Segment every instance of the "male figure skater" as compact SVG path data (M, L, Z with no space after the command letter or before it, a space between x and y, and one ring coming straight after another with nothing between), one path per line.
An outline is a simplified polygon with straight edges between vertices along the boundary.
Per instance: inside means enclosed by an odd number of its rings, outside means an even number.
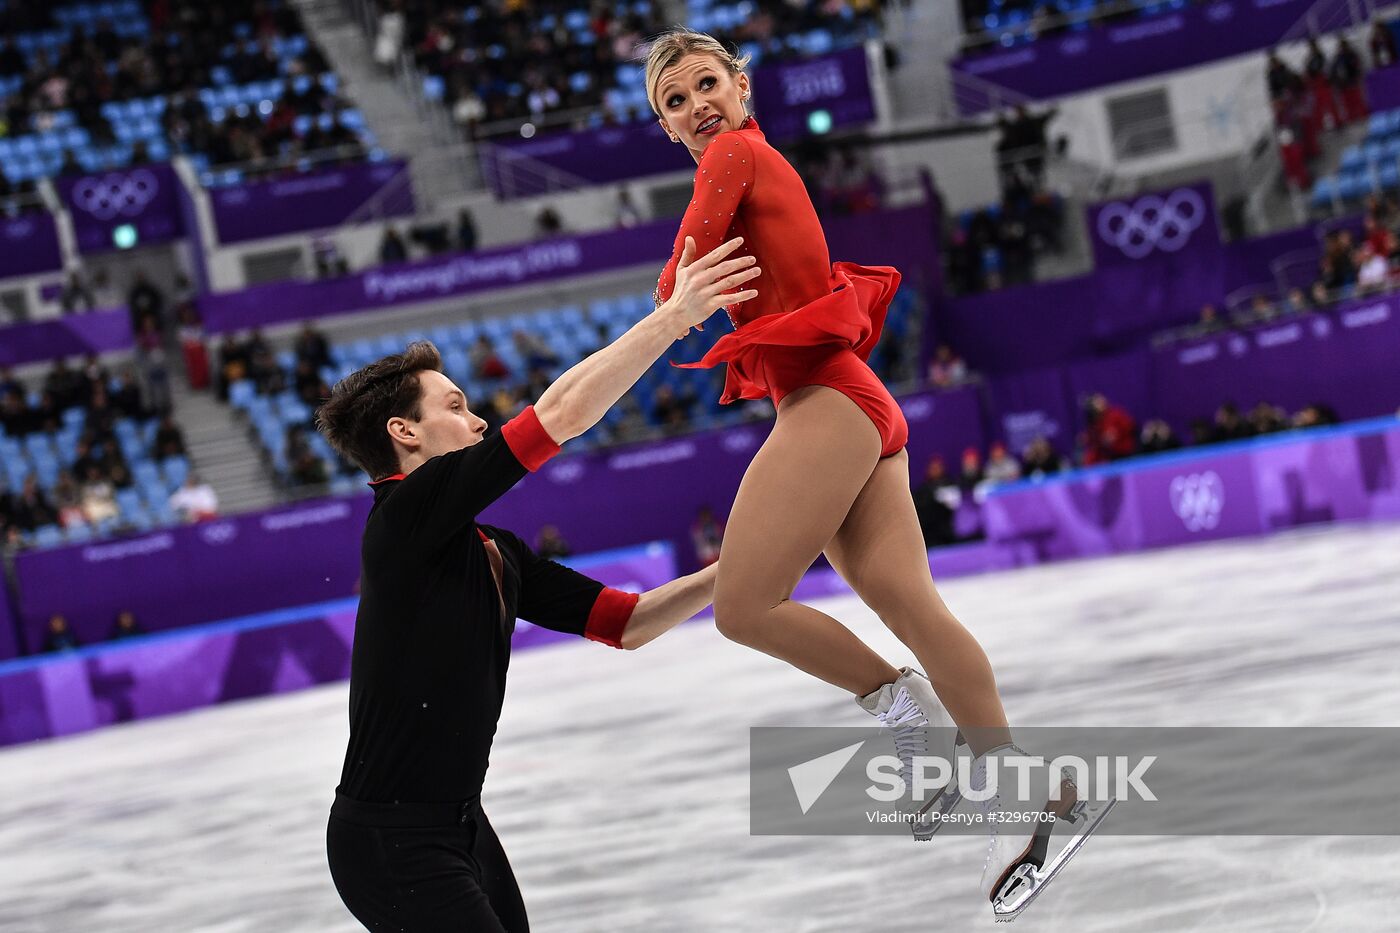
M538 556L512 532L475 523L479 512L559 451L559 444L590 429L672 342L729 302L751 298L756 291L730 291L758 274L753 258L723 259L742 242L736 238L693 264L694 244L687 244L684 279L670 299L616 341L565 372L536 402L490 437L460 390L440 371L441 359L432 344L416 343L345 378L318 412L318 427L338 450L372 476L375 498L363 536L361 593L352 658L349 743L328 826L327 847L331 875L346 906L368 929L431 933L439 931L528 931L526 911L508 860L479 802L503 697L515 618L627 649L645 644L711 603L713 567L639 595L621 592Z

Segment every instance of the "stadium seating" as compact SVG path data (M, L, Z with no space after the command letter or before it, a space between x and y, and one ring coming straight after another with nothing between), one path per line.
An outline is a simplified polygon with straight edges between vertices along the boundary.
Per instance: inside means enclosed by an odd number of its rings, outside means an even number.
M1008 47L1029 43L1046 34L1068 31L1080 32L1089 29L1111 12L1115 19L1129 17L1154 17L1190 6L1191 0L1133 0L1126 4L1121 0L961 0L963 16L970 36L969 48L980 50L996 47Z
M1368 119L1366 139L1343 150L1337 170L1334 174L1319 177L1313 186L1310 198L1311 205L1318 209L1354 208L1370 194L1400 189L1400 109L1372 113Z

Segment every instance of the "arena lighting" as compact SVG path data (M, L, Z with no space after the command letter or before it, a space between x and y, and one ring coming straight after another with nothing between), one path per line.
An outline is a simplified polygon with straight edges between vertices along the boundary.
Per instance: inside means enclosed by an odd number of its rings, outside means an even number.
M112 241L114 246L119 249L129 249L135 246L139 239L137 228L131 224L121 224L112 229Z
M829 111L825 109L818 109L808 114L807 125L810 132L816 135L822 135L827 133L832 129L833 120Z
M520 134L522 138L529 139L533 137L536 132L536 128L533 123L527 122L520 127Z

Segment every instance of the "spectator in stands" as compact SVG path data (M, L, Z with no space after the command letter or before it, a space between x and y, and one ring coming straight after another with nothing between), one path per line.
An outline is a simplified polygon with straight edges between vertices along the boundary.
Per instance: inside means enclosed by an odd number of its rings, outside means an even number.
M984 479L991 484L1000 484L1012 482L1020 479L1021 475L1020 463L1010 455L1005 444L998 441L991 446L984 471Z
M0 404L0 425L9 437L23 437L38 428L21 392L12 390L6 394Z
M115 424L119 413L112 409L105 390L94 394L84 422L84 427L95 443L103 444L109 441L115 441Z
M1266 61L1266 81L1270 98L1274 101L1279 101L1299 92L1303 88L1302 79L1279 57L1277 49L1268 49Z
M61 357L55 360L53 367L46 376L43 385L43 392L51 397L60 410L86 405L91 396L92 390L80 372L70 368L66 359Z
M51 491L51 501L57 511L57 521L60 526L68 528L85 523L87 519L82 503L82 493L71 472L63 469Z
M1368 242L1357 251L1357 289L1359 294L1367 294L1379 291L1386 287L1390 274L1390 267L1385 255L1375 252Z
M55 612L50 618L43 648L44 652L53 653L77 649L79 645L77 638L72 632L64 615Z
M954 520L956 502L961 496L956 483L947 473L942 456L933 456L927 465L923 482L913 490L913 499L925 547L930 548L951 544L956 541Z
M136 353L147 400L152 411L162 413L170 410L173 405L167 356L158 321L153 315L142 317L142 325L136 341Z
M1335 291L1350 287L1356 283L1357 271L1353 255L1353 239L1350 230L1342 229L1327 235L1321 265L1322 279L1329 291Z
M1001 136L996 145L1000 170L1004 176L1021 176L1037 189L1043 184L1045 161L1048 147L1046 125L1058 115L1058 108L1053 108L1038 114L1031 114L1024 105L1018 104L1011 115L999 118L997 125L1001 132Z
M329 477L325 462L309 450L304 452L292 463L289 474L289 483L294 487L320 486L328 482Z
M1023 454L1021 466L1022 475L1027 478L1034 479L1057 474L1064 469L1064 462L1046 437L1041 436L1034 439L1027 447Z
M22 396L25 390L23 385L14 375L12 367L8 366L0 366L0 399L13 392Z
M702 568L714 564L719 558L725 524L718 519L709 505L700 506L695 520L691 527L691 539L695 552L697 564Z
M1331 303L1332 298L1324 281L1320 279L1313 283L1310 287L1308 295L1309 303L1312 308L1319 309L1327 306Z
M115 499L115 490L110 480L96 467L89 467L81 486L81 500L82 510L87 521L95 526L118 517L120 512Z
M1244 322L1263 322L1271 320L1276 317L1278 313L1276 308L1265 293L1259 292L1252 297L1249 311L1242 316Z
M1279 307L1281 313L1288 315L1303 313L1310 310L1310 302L1302 289L1296 286L1289 289L1284 301Z
M973 447L968 447L963 452L960 465L960 473L957 482L963 493L971 493L982 484L984 478L980 451Z
M1226 442L1250 437L1253 433L1248 422L1242 417L1237 405L1231 401L1227 401L1218 408L1214 417L1214 427L1211 438L1215 442Z
M1294 427L1301 429L1334 425L1340 421L1334 410L1329 406L1321 403L1315 403L1302 408L1294 417L1293 422Z
M107 390L111 381L110 371L101 362L98 356L92 352L85 356L80 373L85 383L83 390L83 398L85 403L99 389Z
M312 242L313 259L316 279L326 279L344 276L349 274L348 264L334 238L330 237L318 237Z
M25 479L21 492L14 500L12 507L12 522L26 532L32 532L40 527L58 524L58 515L56 509L40 489L36 478L32 474Z
M164 295L149 279L143 270L138 270L134 277L132 287L128 290L126 302L132 321L133 332L140 333L145 329L145 320L149 318L154 319L157 331L163 328L165 300Z
M537 215L535 221L535 235L537 239L549 238L560 235L564 230L562 219L557 211L552 206L546 206Z
M166 413L160 419L154 439L154 455L156 459L162 461L168 458L178 456L185 456L187 452L183 434L172 414Z
M108 394L109 404L123 417L138 419L146 417L146 410L143 404L141 392L134 369L126 368L119 374L116 388Z
M134 484L134 478L124 461L115 461L107 471L107 476L117 490L131 488Z
M509 376L510 372L497 353L489 337L484 334L479 334L468 354L476 378L491 380L503 379Z
M179 308L177 337L184 362L187 382L190 388L197 391L208 387L210 383L210 363L203 327L195 307L190 303Z
M144 634L144 630L136 618L135 613L128 609L123 609L117 613L110 638L114 641L133 637Z
M1125 458L1136 452L1137 440L1137 429L1134 421L1123 407L1112 405L1101 392L1091 395L1086 405L1087 430L1085 435L1084 456L1085 465L1099 464Z
M941 388L949 388L961 385L968 380L968 371L965 363L948 344L940 344L936 350L929 369L929 380L932 385Z
M660 424L667 433L679 433L685 430L689 423L691 412L696 402L694 394L688 391L678 394L670 384L662 383L654 392L652 403L652 415L656 423Z
M555 367L559 365L559 357L545 343L539 336L522 328L518 328L513 332L512 339L516 350L524 362L527 369L542 368L546 369Z
M1329 75L1334 86L1340 94L1342 107L1347 122L1354 122L1366 118L1368 111L1362 85L1364 70L1360 57L1345 36L1340 36L1337 48L1329 67Z
M194 471L190 471L184 483L169 499L169 505L183 521L192 523L212 519L217 516L219 505L216 491Z
M1139 448L1141 453L1146 454L1156 453L1181 448L1181 443L1168 423L1158 417L1147 421L1142 428Z
M1307 90L1311 98L1312 118L1314 130L1318 132L1340 126L1343 121L1330 78L1327 58L1320 45L1317 36L1308 39L1308 50L1304 66Z
M530 371L525 384L522 388L522 392L531 405L536 403L552 382L547 371L540 368L535 368Z
M619 187L617 193L617 200L615 208L615 221L614 226L618 228L630 228L638 225L643 222L644 218L632 199L630 190L625 187Z
M458 249L463 252L472 252L477 248L478 240L478 233L473 216L470 211L464 208L459 212L456 231Z
M540 557L551 559L567 557L572 554L572 548L562 535L557 527L551 524L542 527L536 539L535 550Z
M384 265L405 262L408 257L407 245L394 226L387 226L381 242L379 252L379 262Z
M1286 413L1281 409L1261 400L1251 411L1248 420L1248 426L1251 433L1256 436L1280 432L1288 429L1289 425Z
M1375 200L1373 209L1369 211L1363 222L1364 236L1364 246L1374 254L1389 259L1397 254L1397 237L1386 225L1381 218L1382 211L1381 202Z
M71 313L77 311L92 311L95 307L95 301L92 291L82 275L80 269L76 268L70 271L61 291L59 300L61 308L64 313Z
M304 404L315 407L320 401L321 377L310 361L304 358L299 358L295 365L293 379L293 388L297 396Z
M1384 20L1376 19L1373 23L1368 42L1371 59L1371 66L1373 70L1384 68L1397 62L1397 49L1394 33Z
M332 363L328 342L324 335L315 328L311 322L307 321L303 323L301 330L294 344L294 352L297 359L309 362L315 371Z

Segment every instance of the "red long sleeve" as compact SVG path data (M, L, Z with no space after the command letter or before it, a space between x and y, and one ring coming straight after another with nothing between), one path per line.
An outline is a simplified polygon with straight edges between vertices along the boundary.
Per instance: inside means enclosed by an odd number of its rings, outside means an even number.
M706 147L697 170L693 199L684 215L674 243L673 253L660 277L654 297L658 305L670 297L674 288L678 263L687 235L695 240L697 251L694 258L698 259L741 231L730 232L736 225L740 205L753 193L756 161L749 142L738 132L728 132L721 135ZM734 256L745 255L752 245L747 243ZM740 288L759 287L750 282Z

